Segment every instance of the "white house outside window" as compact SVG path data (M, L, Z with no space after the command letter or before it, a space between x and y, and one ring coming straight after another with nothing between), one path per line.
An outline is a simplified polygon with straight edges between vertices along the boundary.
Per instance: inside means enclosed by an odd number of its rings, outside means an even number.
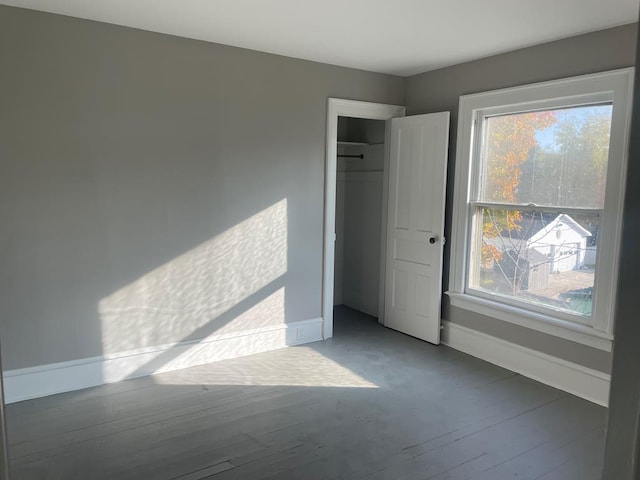
M610 346L617 265L632 79L632 69L616 71L461 97L457 152L452 261L453 272L449 293L453 305L608 350Z

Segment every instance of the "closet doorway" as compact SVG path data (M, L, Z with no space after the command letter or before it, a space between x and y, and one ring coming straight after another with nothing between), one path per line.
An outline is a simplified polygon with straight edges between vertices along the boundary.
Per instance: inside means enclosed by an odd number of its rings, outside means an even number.
M378 169L368 165L363 168L382 171L362 174L374 178L376 172L381 178L381 203L377 206L381 230L386 223L386 211L388 184L388 169L390 132L390 119L405 116L405 107L392 105L329 98L327 109L327 136L325 172L325 202L322 311L323 319L323 335L325 339L333 336L334 283L337 275L340 279L340 302L344 302L344 273L335 274L335 258L337 239L336 220L337 216L338 155L360 155L365 153L357 149L373 151L374 159L376 154L382 154L382 164L378 164ZM377 239L378 289L378 319L382 323L383 292L384 266L385 261L382 253L386 248L386 237L383 230ZM369 158L341 157L341 170L351 169L356 170L373 157L369 154ZM344 251L340 250L341 265L344 269ZM341 172L341 176L346 180L347 172ZM340 249L344 248L344 237ZM371 282L367 282L369 292ZM348 167L345 161L351 161ZM371 299L366 302L371 306ZM357 121L365 121L361 125ZM342 190L341 195L347 193Z
M338 124L336 188L334 290L333 302L335 306L342 305L367 314L379 319L380 270L381 270L382 213L384 209L383 196L383 175L385 171L385 120L378 120L339 116Z
M325 215L322 313L324 339L333 336L333 304L344 304L378 318L379 322L388 327L435 344L440 342L440 315L444 235L444 216L449 114L445 112L404 117L404 107L329 98L327 113L327 150L325 180Z

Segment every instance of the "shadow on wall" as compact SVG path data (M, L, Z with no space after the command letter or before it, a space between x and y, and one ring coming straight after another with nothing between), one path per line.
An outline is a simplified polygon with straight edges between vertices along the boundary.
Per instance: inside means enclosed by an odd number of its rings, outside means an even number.
M192 365L200 343L205 342L213 335L218 336L235 332L252 330L285 323L285 277L287 270L287 200L283 199L204 243L159 267L99 301L103 352L108 353L131 352L134 359L123 371L121 362L113 372L106 363L105 380L112 381L131 376ZM134 354L150 352L162 350L150 363L136 364ZM173 344L191 341L186 352L168 350ZM218 358L228 356L223 352L218 352Z

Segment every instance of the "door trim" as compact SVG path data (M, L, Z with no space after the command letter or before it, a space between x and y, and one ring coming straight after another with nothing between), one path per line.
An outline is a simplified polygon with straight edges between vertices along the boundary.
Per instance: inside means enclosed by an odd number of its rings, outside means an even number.
M333 337L333 308L334 286L336 188L337 180L337 151L338 117L342 116L367 119L382 120L405 116L405 106L373 103L334 98L328 98L327 109L326 149L325 170L324 207L323 258L322 301L323 339ZM388 124L385 133L385 170L383 174L383 205L386 205L388 184L387 171L390 133ZM386 208L382 210L382 223L381 264L384 269L384 253L386 249ZM380 305L384 306L384 278L385 270L380 271ZM380 316L384 310L379 308Z

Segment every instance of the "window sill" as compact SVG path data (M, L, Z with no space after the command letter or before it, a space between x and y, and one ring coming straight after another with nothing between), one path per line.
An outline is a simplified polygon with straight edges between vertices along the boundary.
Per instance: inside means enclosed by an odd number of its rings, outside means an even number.
M450 305L491 317L537 331L610 352L612 348L613 337L609 334L595 330L591 327L570 322L535 312L462 293L449 291L445 294L450 298Z

